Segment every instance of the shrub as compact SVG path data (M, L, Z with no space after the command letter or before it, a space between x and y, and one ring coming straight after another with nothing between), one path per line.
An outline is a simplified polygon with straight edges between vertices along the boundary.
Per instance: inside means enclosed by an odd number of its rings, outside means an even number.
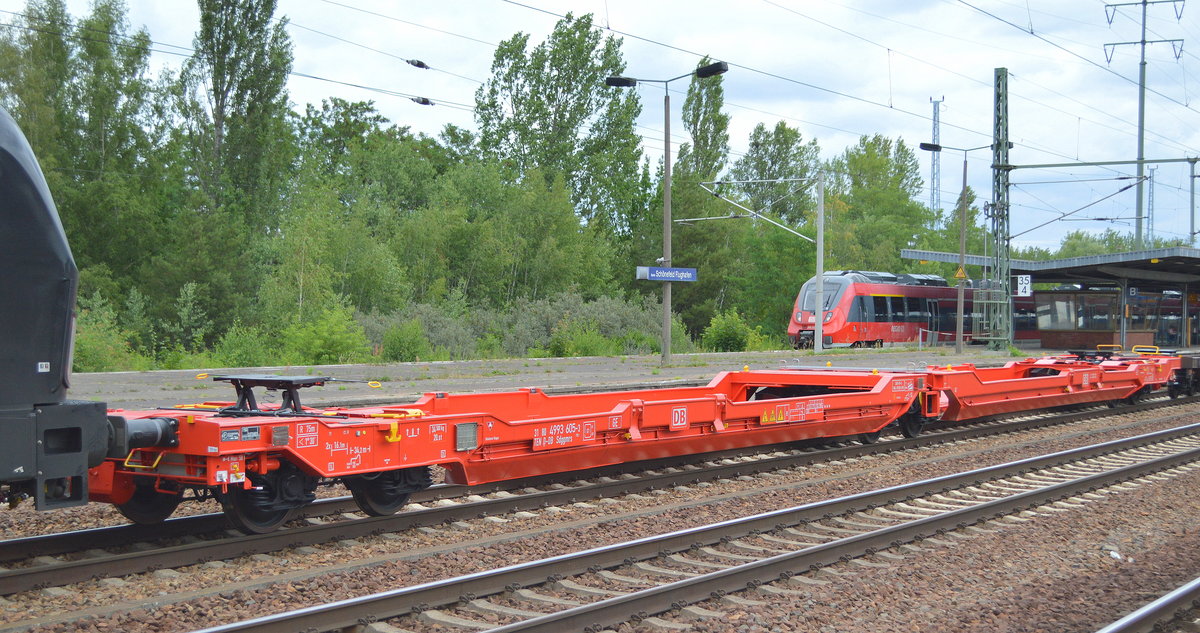
M428 339L425 335L420 321L414 318L403 323L393 326L384 333L382 344L382 356L385 361L400 362L410 362L424 359L429 360L432 355L432 347Z
M214 364L226 367L252 367L272 365L278 363L277 343L257 328L236 323L218 340L212 353Z
M714 351L744 351L751 336L752 330L735 310L730 310L725 312L716 314L705 329L702 335L702 342L705 347Z
M80 307L77 319L72 362L72 371L89 372L142 370L149 369L152 363L150 359L133 351L127 339L127 333L118 328L115 310L96 292L91 298L80 297Z
M552 334L548 350L554 357L588 356L604 356L615 355L620 352L620 344L616 341L603 336L594 322L564 321L557 326Z
M755 326L749 333L746 345L746 351L765 351L787 349L786 341L782 337L764 333L761 326Z
M362 326L355 321L347 307L336 305L326 309L314 323L296 323L284 330L282 337L286 358L290 362L302 364L334 364L364 361L369 357L368 343Z
M493 332L488 332L476 341L476 357L482 359L492 359L505 357L501 336Z

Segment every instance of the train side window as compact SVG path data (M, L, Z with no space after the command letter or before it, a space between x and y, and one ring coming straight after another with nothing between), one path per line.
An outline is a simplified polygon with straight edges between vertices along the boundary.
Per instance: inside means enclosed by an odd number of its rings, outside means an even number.
M906 310L904 297L889 297L890 311L889 321L894 322L904 322L906 319Z
M906 305L905 313L903 321L911 323L923 323L922 314L928 311L923 298L908 297L903 299Z
M850 309L847 318L848 322L861 322L868 319L864 319L865 303L864 297L859 296L854 298L850 305Z
M889 320L890 310L888 304L888 297L884 296L872 296L874 306L873 319L876 322L885 322Z
M956 329L957 317L957 301L946 300L938 304L938 329L944 331L952 331Z

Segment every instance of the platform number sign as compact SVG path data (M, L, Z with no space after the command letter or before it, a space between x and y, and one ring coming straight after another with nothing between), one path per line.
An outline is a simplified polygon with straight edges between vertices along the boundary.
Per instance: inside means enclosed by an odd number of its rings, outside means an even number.
M1031 275L1016 275L1017 285L1015 296L1022 297L1028 297L1032 295Z

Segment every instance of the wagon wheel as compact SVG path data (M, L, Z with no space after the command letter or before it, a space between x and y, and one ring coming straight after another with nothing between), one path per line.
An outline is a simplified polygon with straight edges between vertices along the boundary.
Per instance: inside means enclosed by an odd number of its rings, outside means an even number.
M919 436L923 429L924 421L920 415L909 413L901 417L899 421L902 434L907 438L915 438Z
M306 474L289 462L283 462L279 468L264 475L252 473L247 476L253 487L248 489L235 485L229 487L228 491L218 494L225 512L235 526L250 535L271 532L293 516L294 511L315 500L314 490L318 482L317 478Z
M389 471L368 475L346 478L345 483L350 490L357 506L365 513L372 516L384 516L393 514L406 504L412 492L426 488L431 484L430 468L424 467Z
M882 435L882 430L881 430L870 433L864 433L859 435L857 439L862 445L872 445L878 442L878 441Z
M182 500L182 494L167 492L161 492L155 488L154 481L137 483L132 497L125 503L117 505L118 511L129 520L137 524L150 525L161 523L173 513Z
M248 489L231 487L221 500L224 511L236 528L248 534L262 534L274 531L289 518L295 508L286 507L280 508L274 502L270 493L262 490Z

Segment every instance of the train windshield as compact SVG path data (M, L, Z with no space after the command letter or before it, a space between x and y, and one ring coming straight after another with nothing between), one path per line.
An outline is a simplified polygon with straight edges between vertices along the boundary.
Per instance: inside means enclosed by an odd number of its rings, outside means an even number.
M824 281L823 292L823 310L831 310L837 303L851 280L842 277L834 278L826 277ZM816 296L814 278L802 285L801 294L802 300L800 304L803 311L814 311Z

